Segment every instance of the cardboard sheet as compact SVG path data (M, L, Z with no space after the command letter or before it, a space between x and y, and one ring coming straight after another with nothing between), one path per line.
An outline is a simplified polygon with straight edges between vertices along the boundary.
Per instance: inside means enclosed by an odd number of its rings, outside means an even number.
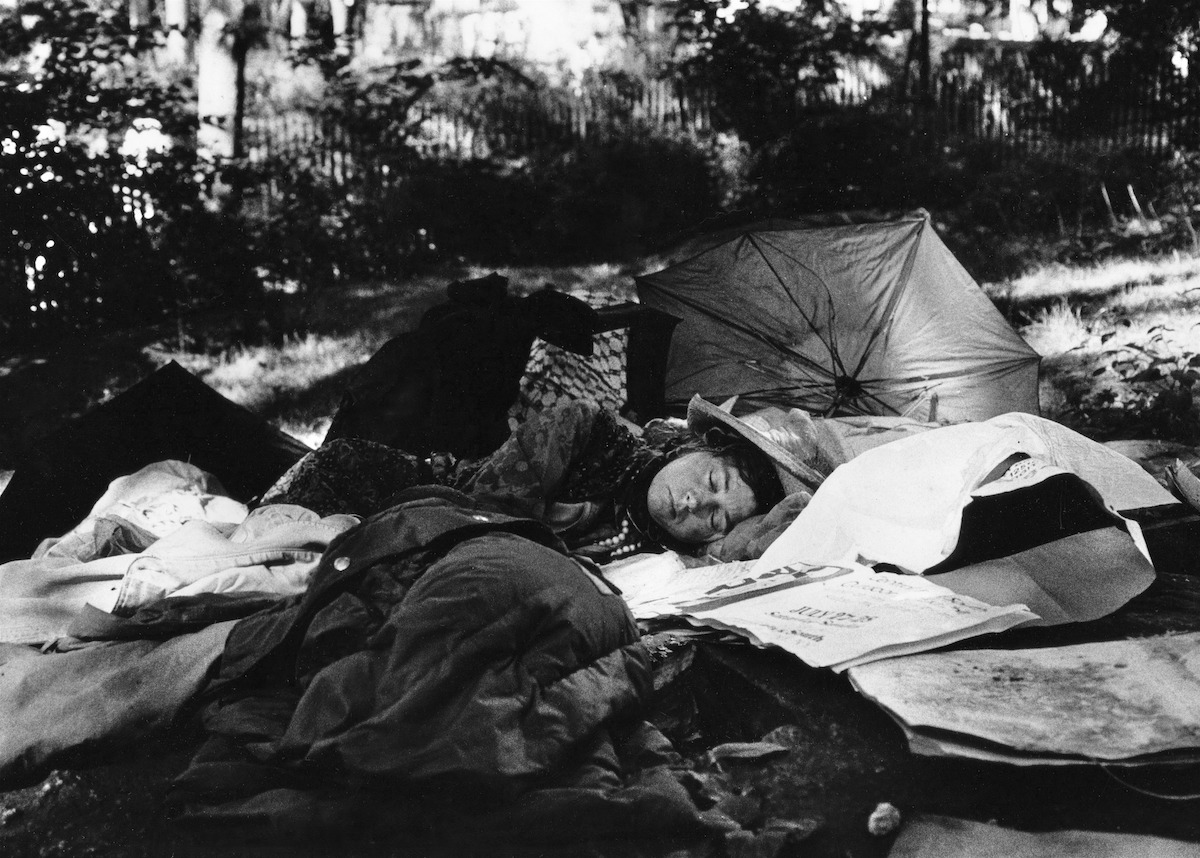
M1120 760L1200 748L1200 632L1147 638L1025 650L983 650L917 655L851 668L850 681L860 692L917 732L952 738L956 735L1024 753L1074 757L1079 760Z
M919 815L906 822L888 854L890 858L1149 858L1200 858L1200 844L1146 835L1072 830L1041 832L1026 832L973 821L933 815Z
M1094 620L1109 614L1143 591L1154 581L1154 568L1125 530L1115 526L1073 535L1011 555L931 576L931 580L957 593L995 605L1022 603L1039 616L1030 625L1047 625Z

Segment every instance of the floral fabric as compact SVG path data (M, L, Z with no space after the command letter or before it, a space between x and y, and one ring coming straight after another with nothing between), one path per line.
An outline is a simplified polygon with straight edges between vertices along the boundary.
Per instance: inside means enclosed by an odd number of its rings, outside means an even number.
M657 455L618 420L614 414L594 403L571 401L546 409L519 426L492 455L476 461L456 461L445 455L423 460L409 453L360 439L337 439L300 459L264 496L261 503L294 503L326 515L344 511L367 517L390 507L397 493L419 485L443 485L456 488L507 514L534 518L553 524L566 519L562 514L565 505L576 505L568 531L561 534L573 548L600 558L632 543L621 527L626 495L635 475ZM603 543L599 551L587 551L587 547Z

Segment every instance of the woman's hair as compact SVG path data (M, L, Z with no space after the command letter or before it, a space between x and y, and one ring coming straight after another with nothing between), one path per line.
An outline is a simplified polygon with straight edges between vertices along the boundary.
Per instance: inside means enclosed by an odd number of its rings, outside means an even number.
M670 461L693 452L707 453L722 459L736 468L753 493L756 501L756 513L768 511L785 496L783 486L770 458L750 442L737 435L714 427L700 436L689 432L662 441L662 456L638 474L632 485L628 503L627 514L635 529L646 539L666 549L689 554L698 546L675 538L656 522L650 514L647 500L650 483L660 470Z

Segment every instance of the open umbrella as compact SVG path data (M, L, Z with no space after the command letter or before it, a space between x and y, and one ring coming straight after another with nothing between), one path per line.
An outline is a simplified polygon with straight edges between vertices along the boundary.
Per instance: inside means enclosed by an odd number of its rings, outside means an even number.
M980 420L1009 411L1038 412L1038 354L1021 339L936 234L926 214L892 221L812 229L780 227L778 221L691 243L689 258L636 280L643 304L681 318L672 342L666 378L666 403L671 410L683 408L694 392L716 402L737 394L742 409L774 405L802 408L821 415L851 414L910 415L925 419Z

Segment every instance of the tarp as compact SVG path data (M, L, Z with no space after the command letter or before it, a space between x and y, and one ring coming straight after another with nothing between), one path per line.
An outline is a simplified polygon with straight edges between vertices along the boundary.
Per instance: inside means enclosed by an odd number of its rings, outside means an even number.
M891 221L811 229L781 227L778 221L689 243L694 254L658 272L636 278L641 303L683 319L674 334L666 379L668 407L682 408L695 392L715 402L739 394L739 409L748 411L766 405L797 406L818 414L908 414L923 419L980 420L1011 411L1038 413L1038 354L1020 338L937 235L925 214Z
M42 538L61 535L83 518L111 481L159 460L174 459L187 462L217 477L230 496L247 501L262 493L310 448L247 409L226 398L172 361L125 391L39 441L22 460L0 498L0 562L29 556Z

